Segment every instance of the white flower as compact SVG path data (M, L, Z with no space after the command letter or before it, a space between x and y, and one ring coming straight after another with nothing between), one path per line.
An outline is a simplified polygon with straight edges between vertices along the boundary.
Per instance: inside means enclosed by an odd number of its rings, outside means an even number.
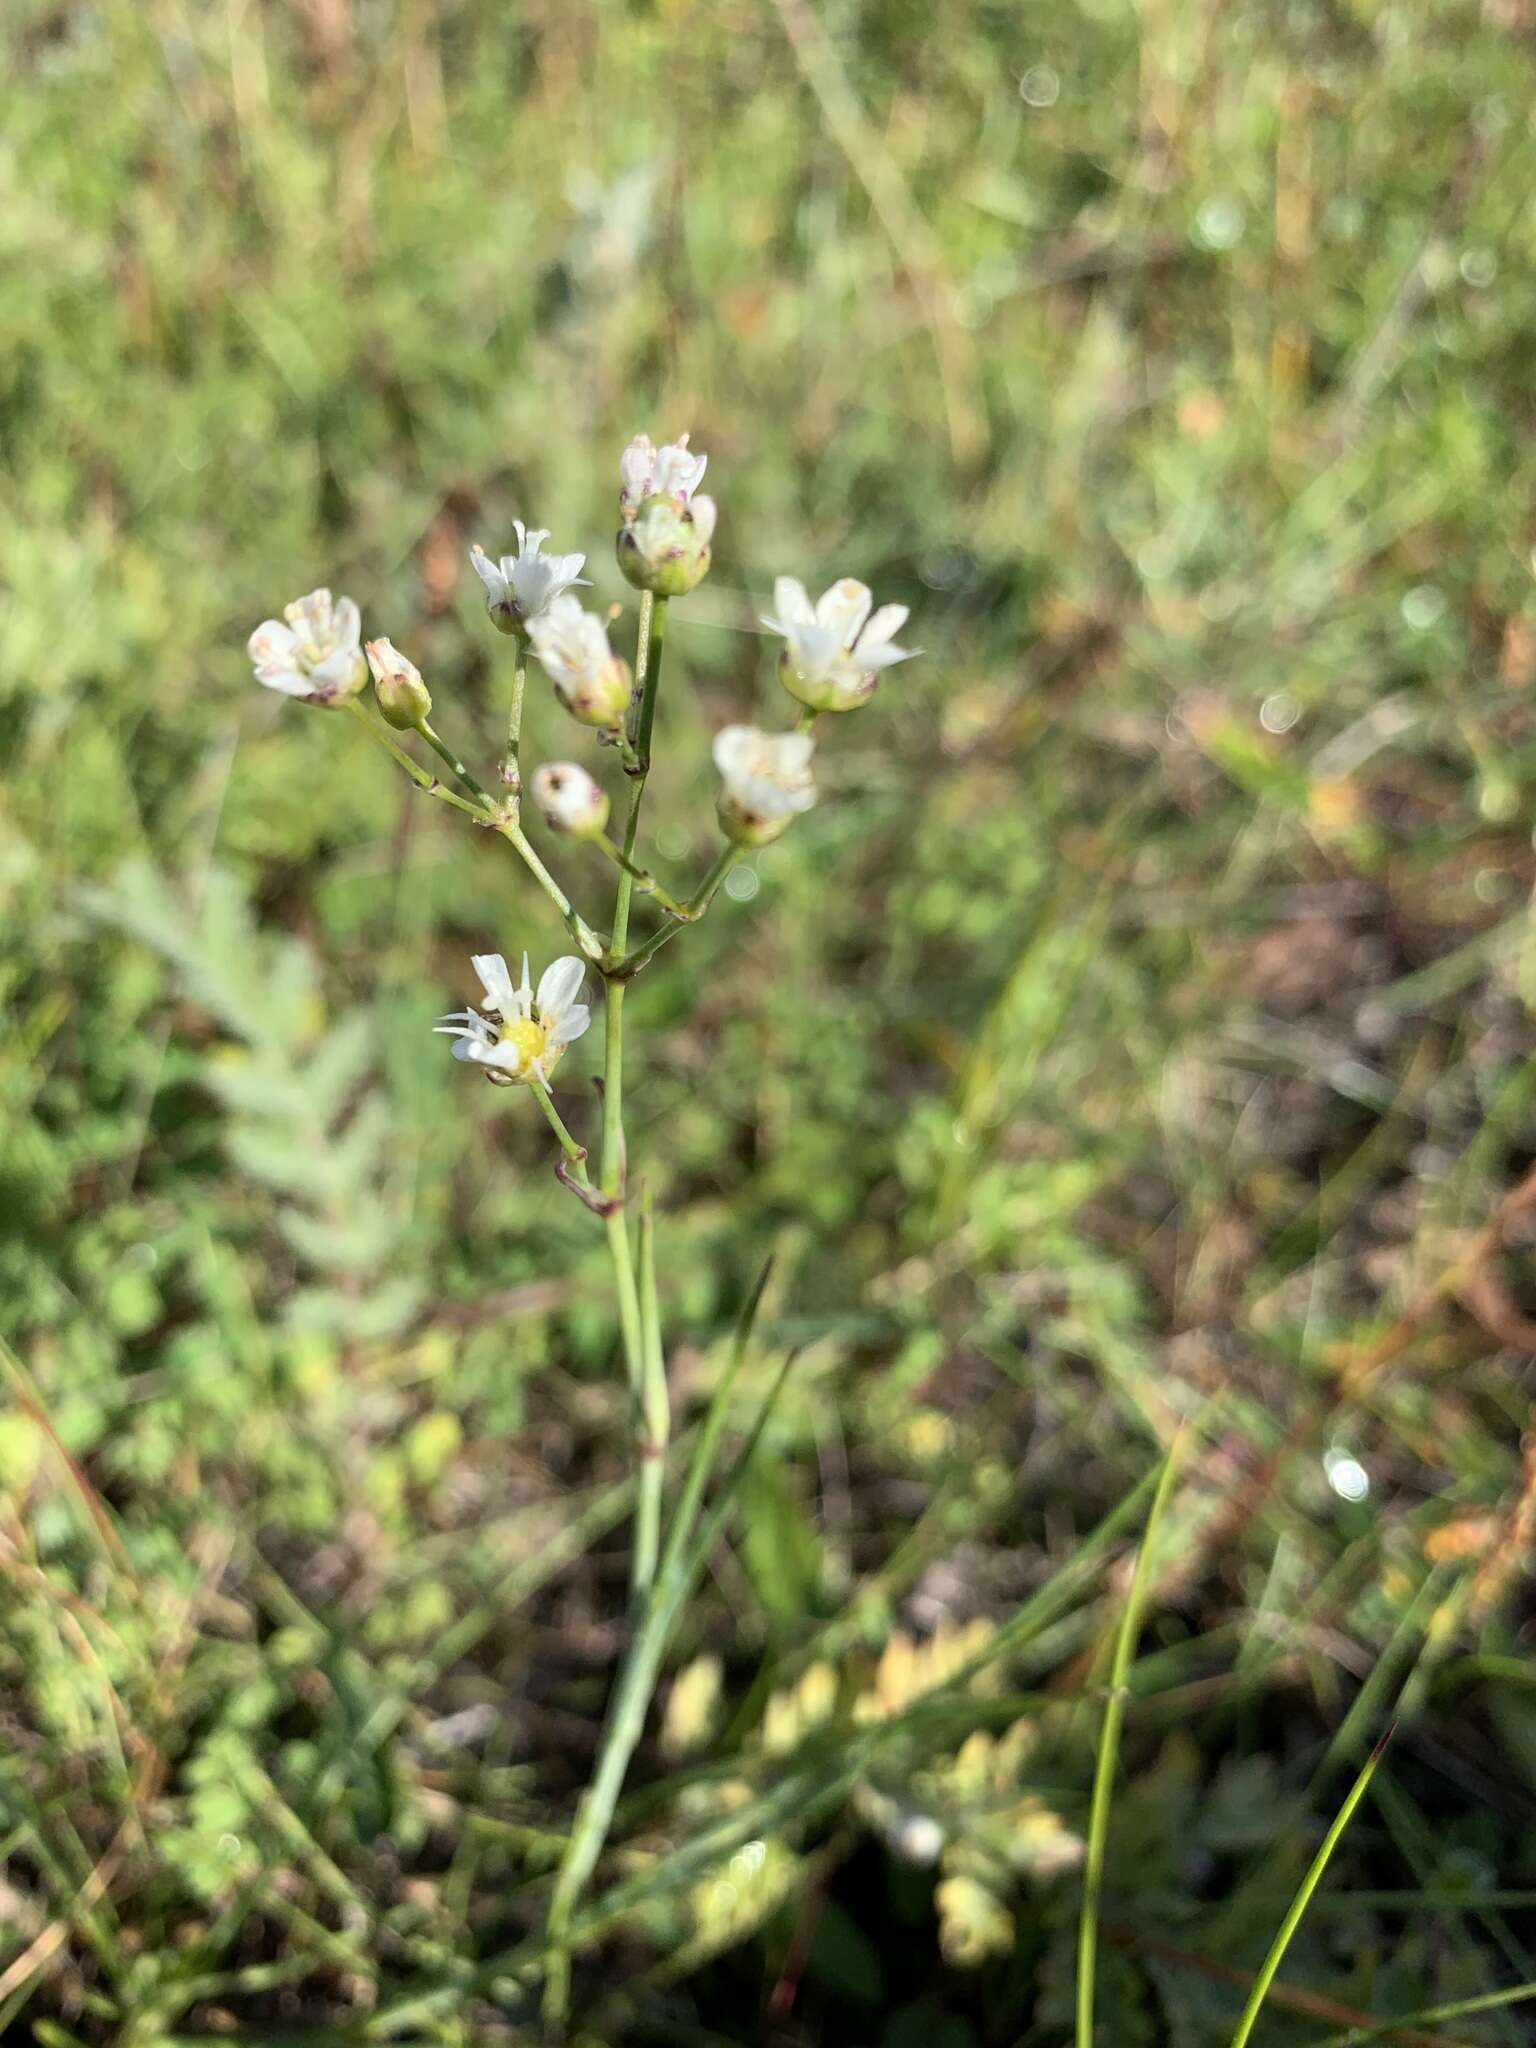
M536 655L548 673L562 702L582 723L611 730L623 725L630 702L630 679L627 665L612 653L602 620L585 611L576 597L565 593L554 598L545 611L528 622L528 637Z
M284 622L266 619L250 636L247 647L258 681L270 689L324 706L343 705L365 685L368 672L360 646L360 617L357 605L347 596L333 603L331 591L321 587L285 607Z
M528 530L520 520L513 521L518 540L518 552L493 563L476 543L471 549L471 561L486 590L488 611L500 631L513 632L544 612L552 600L571 587L588 581L579 575L585 560L584 554L548 555L541 552L543 542L549 538L549 530Z
M872 593L860 581L844 578L830 588L813 606L803 585L792 577L778 577L774 587L775 615L764 615L762 622L787 642L780 658L780 676L793 696L815 710L845 711L861 705L874 690L879 671L918 652L897 647L892 638L909 616L907 606L886 605L870 616Z
M535 994L530 987L527 953L523 954L521 982L515 987L504 956L474 956L472 963L486 993L480 1011L468 1010L441 1018L433 1030L453 1037L453 1057L482 1065L502 1084L537 1081L546 1086L564 1048L588 1030L590 1009L579 1001L586 965L573 955L559 958L544 971Z
M531 784L532 795L546 823L553 829L581 838L590 838L602 833L608 821L610 802L606 793L585 768L573 762L560 761L541 765L534 773Z
M817 800L810 770L815 741L809 733L792 732L769 734L749 726L733 725L720 730L713 743L714 761L724 784L719 809L726 835L742 843L764 845L781 834L793 816L808 810Z
M620 511L625 524L632 522L642 501L656 495L672 499L680 510L687 507L703 478L708 458L690 451L686 432L675 443L656 448L648 435L641 433L633 438L620 457L621 480ZM709 507L709 531L713 531L714 509L712 502L705 500Z

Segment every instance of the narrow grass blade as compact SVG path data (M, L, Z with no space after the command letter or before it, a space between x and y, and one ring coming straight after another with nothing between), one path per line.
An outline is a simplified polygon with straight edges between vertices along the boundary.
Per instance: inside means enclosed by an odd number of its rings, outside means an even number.
M1397 2034L1407 2029L1456 2019L1536 1999L1536 1981L1383 2019L1368 2027L1354 2027L1329 2036L1315 2044L1315 2048L1354 2048L1359 2044Z
M1127 1684L1146 1597L1148 1567L1160 1521L1171 1492L1183 1438L1182 1428L1163 1461L1116 1637L1096 1763L1084 1871L1084 1885L1079 1934L1076 1994L1076 2048L1092 2048L1099 1898L1101 1893L1112 1787L1128 1690Z
M1294 1897L1254 1983L1232 2039L1231 2048L1244 2048L1252 2033L1267 1994L1313 1894L1321 1880L1334 1851L1366 1791L1390 1741L1394 1729L1389 1727L1377 1744L1349 1792Z
M658 1582L658 1601L663 1616L663 1634L668 1637L689 1593L718 1540L742 1478L746 1472L784 1386L794 1359L787 1358L760 1406L746 1440L696 1536L688 1543L669 1544Z
M664 1578L687 1545L694 1528L725 1425L730 1395L747 1349L774 1261L766 1259L739 1315L727 1361L698 1434L678 1502L669 1525L661 1572Z

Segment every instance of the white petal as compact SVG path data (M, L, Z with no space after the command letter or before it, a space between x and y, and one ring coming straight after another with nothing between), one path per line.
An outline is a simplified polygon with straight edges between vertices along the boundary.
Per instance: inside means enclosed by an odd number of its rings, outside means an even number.
M496 603L505 597L506 577L503 569L489 559L477 543L470 550L472 565L482 581L491 600Z
M815 614L818 625L834 633L843 649L851 648L868 615L872 602L872 594L866 586L852 578L844 578L830 588L818 601Z
M355 644L348 647L339 647L311 669L308 679L308 693L324 696L359 682L359 656Z
M713 758L718 772L727 779L745 770L756 749L760 736L754 728L743 725L732 725L721 729L716 735L713 744Z
M920 650L902 649L888 643L867 646L861 643L851 660L851 667L859 672L868 673L875 672L915 656Z
M781 575L774 580L774 604L776 617L782 631L792 623L812 623L817 616L804 585L794 578Z
M287 625L275 619L266 619L249 636L247 651L252 661L259 666L286 666L298 643L295 635Z
M699 495L691 498L689 507L697 534L706 545L712 541L717 519L717 510L714 499L706 495Z
M584 1004L572 1004L559 1015L548 1031L548 1045L553 1048L565 1046L584 1034L589 1027L591 1016L590 1008Z
M909 616L909 607L897 604L880 607L868 621L860 637L860 642L873 644L892 641Z
M334 609L332 625L333 645L343 650L357 647L360 639L360 615L358 605L351 599L345 596L337 601Z
M300 698L311 696L314 686L312 677L295 670L261 666L255 670L257 680L265 687L291 697Z
M552 963L541 976L536 997L536 1005L541 1021L549 1022L557 1020L578 995L585 977L585 963L575 956L563 956Z
M498 955L472 957L472 964L485 990L487 1006L506 1019L520 1014L505 957Z

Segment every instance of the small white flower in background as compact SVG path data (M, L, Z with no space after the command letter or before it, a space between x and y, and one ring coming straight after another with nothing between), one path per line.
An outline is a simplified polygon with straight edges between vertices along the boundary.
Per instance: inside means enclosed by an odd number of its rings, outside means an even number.
M713 499L697 493L708 459L689 450L687 434L658 449L644 433L632 440L621 456L620 527L616 549L621 570L633 586L668 598L692 591L708 572L717 514Z
M364 644L366 659L374 680L376 702L381 714L390 725L400 730L418 730L430 715L432 699L419 670L384 637Z
M529 621L528 639L566 708L582 723L601 729L622 728L629 708L631 683L627 664L613 654L602 620L585 611L576 597L565 593L554 598L544 612Z
M534 773L531 786L534 801L549 828L580 838L590 838L602 833L608 821L610 802L606 793L585 768L576 763L562 761L542 765Z
M749 726L735 725L721 729L713 743L714 760L724 785L718 806L721 824L728 837L742 844L763 845L780 836L795 815L808 810L817 800L810 770L815 741L811 734L792 732L769 734Z
M872 593L855 579L841 579L813 605L802 583L791 577L778 577L774 587L775 614L763 616L762 623L787 641L778 665L782 682L798 700L816 711L846 711L864 704L875 688L880 671L917 653L894 645L893 636L910 616L905 605L886 605L870 616Z
M487 609L498 630L511 634L527 627L530 621L542 614L556 597L574 586L587 584L580 573L585 561L584 554L556 555L542 553L542 545L549 537L549 530L529 530L520 519L514 521L519 551L494 563L477 543L471 549L471 561L486 590Z
M266 619L250 636L247 649L259 683L270 689L326 707L343 705L364 687L368 672L360 646L360 617L357 605L347 596L333 603L331 591L321 587L285 607L284 622Z
M485 991L481 1010L467 1010L441 1018L433 1030L453 1037L453 1057L486 1067L489 1077L502 1085L536 1081L546 1085L566 1047L589 1028L590 1009L580 1001L586 963L571 955L557 959L544 971L535 993L530 986L527 954L523 954L520 984L514 985L504 956L474 956L472 963Z

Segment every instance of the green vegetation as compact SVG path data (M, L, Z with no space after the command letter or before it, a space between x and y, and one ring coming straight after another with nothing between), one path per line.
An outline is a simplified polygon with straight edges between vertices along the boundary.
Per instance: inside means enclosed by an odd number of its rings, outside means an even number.
M753 1339L721 1404L727 1463L790 1368L685 1617L606 1852L574 1923L573 2042L1060 2048L1075 2037L1083 1843L1096 1810L1094 2015L1101 2048L1225 2048L1286 1928L1255 2043L1518 2044L1536 2001L1536 1667L1530 1656L1536 1107L1536 582L1530 337L1536 322L1536 14L1527 0L1091 0L1059 9L886 0L494 6L487 0L11 0L0 150L0 976L9 1028L0 1044L0 2034L49 2048L536 2041L543 1916L623 1645L631 1506L627 1418L601 1226L556 1186L536 1104L454 1067L429 1023L474 996L470 952L561 951L562 925L501 844L395 776L359 726L260 691L243 651L255 622L325 582L428 674L438 726L483 778L495 774L511 673L466 554L535 519L632 613L606 524L629 434L692 429L722 511L710 580L670 618L652 792L658 881L685 894L711 857L709 734L780 696L757 624L776 574L857 575L914 610L907 663L819 758L824 801L734 873L704 922L634 980L630 1134L654 1199L680 1487L757 1273L774 1256ZM595 1032L561 1066L560 1114L590 1142ZM534 675L524 758L569 752L569 722ZM1396 1735L1322 1870L1323 1839L1391 1721ZM563 846L562 873L607 894L602 854ZM1151 1535L1147 1506L1181 1421L1177 1472ZM1145 1534L1140 1625L1121 1625Z

